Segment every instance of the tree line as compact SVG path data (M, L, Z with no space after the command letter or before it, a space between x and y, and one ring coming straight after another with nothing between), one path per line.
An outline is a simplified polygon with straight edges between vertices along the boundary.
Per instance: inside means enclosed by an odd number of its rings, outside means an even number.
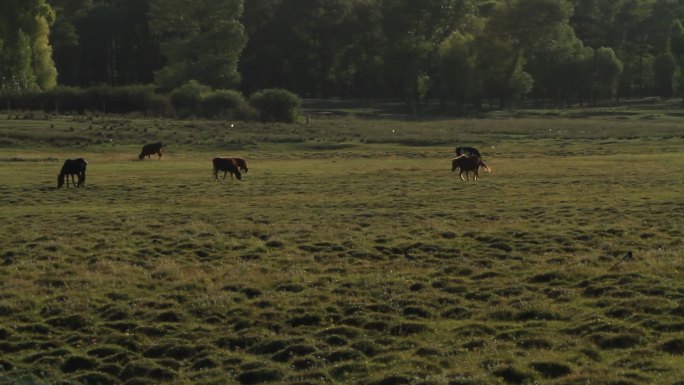
M216 91L235 90L247 95L266 89L285 89L304 97L386 98L405 101L408 112L416 113L426 100L438 100L447 108L461 112L487 103L502 107L522 98L536 100L551 105L592 104L604 99L655 96L666 98L684 96L684 5L680 0L224 0L0 0L0 88L3 93L50 91L58 85L85 88L109 86L153 85L155 92L169 94L192 81Z

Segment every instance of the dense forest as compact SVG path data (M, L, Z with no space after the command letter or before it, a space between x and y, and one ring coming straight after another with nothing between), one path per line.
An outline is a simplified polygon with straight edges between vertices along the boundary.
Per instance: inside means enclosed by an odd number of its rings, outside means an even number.
M677 0L230 0L0 0L0 84L2 93L47 91L60 86L78 87L152 85L156 93L169 93L190 82L215 90L236 90L247 96L264 89L285 89L303 97L381 98L405 101L410 110L418 110L422 100L439 100L456 109L492 103L502 107L517 99L537 100L547 105L591 104L601 100L653 96L665 98L684 96L684 2Z

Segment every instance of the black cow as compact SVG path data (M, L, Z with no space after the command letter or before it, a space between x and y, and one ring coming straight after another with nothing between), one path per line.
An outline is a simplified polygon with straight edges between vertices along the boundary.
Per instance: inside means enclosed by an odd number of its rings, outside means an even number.
M476 156L481 158L481 154L480 154L479 150L473 147L465 147L460 146L456 147L455 152L457 157L462 155L471 156Z
M161 142L156 142L158 143L146 144L142 147L142 149L138 159L143 160L146 155L149 159L152 154L158 154L160 160L162 158L163 154L162 148L166 146Z
M83 158L79 158L75 159L67 159L64 163L58 176L58 188L61 188L64 184L66 178L67 187L69 187L69 176L71 177L72 185L75 187L84 187L86 177L86 173L87 161ZM74 181L74 175L78 176L78 181L76 184Z

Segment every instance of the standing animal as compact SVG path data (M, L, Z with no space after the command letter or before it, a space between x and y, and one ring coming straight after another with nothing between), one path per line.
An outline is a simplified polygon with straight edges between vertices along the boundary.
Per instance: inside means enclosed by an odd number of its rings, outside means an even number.
M480 154L479 150L473 147L465 147L459 146L455 148L455 152L457 157L463 155L472 156L476 156L481 158L481 154Z
M166 146L161 142L156 142L158 143L146 144L142 147L142 149L138 159L143 160L146 155L149 159L152 154L158 154L160 160L162 158L163 154L162 148Z
M452 173L458 168L460 168L460 172L459 175L461 180L465 180L470 181L468 176L468 172L473 172L474 177L474 181L477 181L479 174L479 168L482 167L488 172L490 172L490 170L484 163L480 157L474 156L470 156L462 155L457 157L452 160ZM463 177L464 172L466 176L466 180Z
M455 148L456 155L457 157L462 156L474 157L478 157L482 160L482 157L478 149L473 147L465 147L459 146Z
M233 158L236 162L240 171L243 173L247 173L248 171L247 165L246 161L242 158Z
M240 168L237 161L233 158L223 157L217 157L212 160L213 166L213 174L215 179L218 180L218 174L220 170L224 172L223 180L225 180L226 175L229 171L231 175L231 179L233 179L233 174L235 174L237 179L241 181L241 175Z
M75 159L67 159L64 163L58 176L57 182L57 187L61 188L64 184L66 178L67 187L69 187L69 177L71 177L72 185L75 187L84 187L86 177L86 173L87 161L83 158L79 158ZM76 184L74 181L74 175L78 176L78 181Z

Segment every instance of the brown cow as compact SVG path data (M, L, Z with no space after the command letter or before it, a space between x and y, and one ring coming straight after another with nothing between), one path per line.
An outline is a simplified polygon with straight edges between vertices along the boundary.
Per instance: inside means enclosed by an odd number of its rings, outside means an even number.
M481 158L477 156L472 156L462 155L457 157L452 160L452 173L458 168L461 170L459 174L460 178L465 181L465 180L470 181L468 176L468 172L473 172L475 182L478 179L479 175L478 171L481 166L488 172L490 172L490 170L484 163ZM466 180L463 177L464 172L466 176Z
M243 173L247 173L248 171L247 165L246 161L242 158L233 158L236 162L240 171Z
M231 179L233 179L233 174L235 174L238 180L241 180L241 174L240 169L238 163L234 158L221 157L217 157L212 160L214 168L213 173L215 179L218 180L218 174L220 170L224 172L223 180L225 180L226 175L229 171L231 174Z
M152 154L158 154L160 160L162 158L163 154L162 148L166 146L161 142L156 142L158 143L146 144L144 145L139 156L139 160L143 160L146 155L149 159Z

